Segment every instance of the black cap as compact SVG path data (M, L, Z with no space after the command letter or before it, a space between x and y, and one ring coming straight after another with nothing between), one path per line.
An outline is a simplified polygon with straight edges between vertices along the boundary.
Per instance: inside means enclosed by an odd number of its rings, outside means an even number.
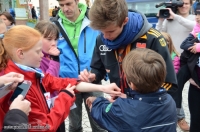
M198 14L200 14L200 3L198 2L196 6L195 12L196 16Z

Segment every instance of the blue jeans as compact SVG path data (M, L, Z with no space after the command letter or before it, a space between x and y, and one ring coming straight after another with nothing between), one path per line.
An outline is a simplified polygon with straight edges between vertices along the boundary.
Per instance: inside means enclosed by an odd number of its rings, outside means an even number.
M179 120L183 118L185 118L185 114L183 109L181 105L181 108L177 108L177 120Z
M103 93L101 92L88 92L86 93L80 93L76 94L76 99L75 103L77 107L77 108L74 109L70 111L69 118L69 132L83 132L82 123L82 104L84 100L85 107L87 112L91 127L93 132L105 132L107 131L99 127L96 123L92 118L90 115L90 111L88 107L85 102L87 98L91 96L95 96L98 97L103 96Z

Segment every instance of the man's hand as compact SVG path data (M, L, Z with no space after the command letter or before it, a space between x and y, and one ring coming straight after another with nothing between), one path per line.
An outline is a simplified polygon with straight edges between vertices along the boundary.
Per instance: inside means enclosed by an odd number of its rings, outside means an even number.
M24 99L25 98L21 95L18 95L18 97L14 99L14 100L11 104L9 109L11 110L14 109L18 109L22 111L28 116L30 111L31 111L31 106L30 108L31 104L28 100Z
M52 46L49 51L49 55L55 56L59 56L60 55L60 51L58 50L56 46Z
M94 73L90 73L87 69L83 69L85 70L81 71L79 76L78 76L81 81L86 82L93 82L95 80L96 76Z
M11 73L8 73L2 76L0 76L0 85L2 85L8 83L17 82L15 83L22 82L24 79L24 75L17 73L13 72L9 72Z
M174 19L175 13L170 9L172 8L165 8L169 10L170 16L170 17L166 19Z
M86 99L86 103L90 110L91 112L92 104L94 101L94 99L95 101L97 97L89 97Z
M117 96L121 95L121 89L114 83L112 83L110 84L102 86L104 87L102 91L103 92L108 94L112 94L113 96Z

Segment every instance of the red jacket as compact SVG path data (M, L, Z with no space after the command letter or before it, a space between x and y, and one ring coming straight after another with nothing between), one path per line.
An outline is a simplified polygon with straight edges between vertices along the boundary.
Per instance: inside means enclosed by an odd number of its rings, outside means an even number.
M70 108L73 104L75 100L75 96L69 96L71 95L66 92L60 92L57 99L55 100L54 107L52 107L49 111L49 109L42 91L40 84L40 79L36 77L36 73L34 72L24 71L19 68L11 61L9 61L7 67L4 72L5 74L11 72L17 72L23 74L25 80L29 80L33 83L32 84L25 98L29 101L31 102L31 111L28 116L29 120L29 124L33 125L31 127L35 126L40 125L44 126L49 125L50 128L45 131L51 132L55 132L63 121L64 121L69 114L70 110ZM77 83L76 79L63 78L59 78L51 76L50 74L46 74L44 78L42 80L42 84L46 92L52 92L52 90L57 90L59 91L66 88L66 87L69 83L72 85L76 85ZM8 101L11 96L12 91L11 93L7 94L4 98L0 99L0 130L1 130L3 122L4 117L9 108L10 103L9 105ZM44 131L44 129L42 130L36 127L35 131ZM33 129L29 129L29 132L34 130Z

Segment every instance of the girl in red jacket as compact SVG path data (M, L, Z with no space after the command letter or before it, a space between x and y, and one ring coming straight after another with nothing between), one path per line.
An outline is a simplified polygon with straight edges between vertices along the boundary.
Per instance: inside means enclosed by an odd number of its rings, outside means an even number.
M31 111L29 114L29 124L16 124L16 126L20 126L26 128L28 127L29 131L35 131L62 132L66 131L59 128L61 124L66 118L70 112L70 108L73 104L75 99L73 90L75 89L75 84L77 90L82 92L95 91L102 91L108 93L120 94L120 90L115 84L111 84L106 86L91 84L82 82L77 85L77 79L62 78L54 77L49 74L45 74L39 69L42 58L43 57L42 48L41 34L36 30L26 26L20 25L14 27L5 33L4 38L0 42L0 70L3 70L4 74L11 72L16 72L24 75L24 80L28 80L32 82L32 84L25 98L26 99L31 102ZM3 126L3 120L5 113L9 110L10 98L13 92L7 93L7 95L0 99L0 131ZM52 92L58 89L59 93L58 98L55 99L54 105L48 105L51 100L49 97L49 92Z

